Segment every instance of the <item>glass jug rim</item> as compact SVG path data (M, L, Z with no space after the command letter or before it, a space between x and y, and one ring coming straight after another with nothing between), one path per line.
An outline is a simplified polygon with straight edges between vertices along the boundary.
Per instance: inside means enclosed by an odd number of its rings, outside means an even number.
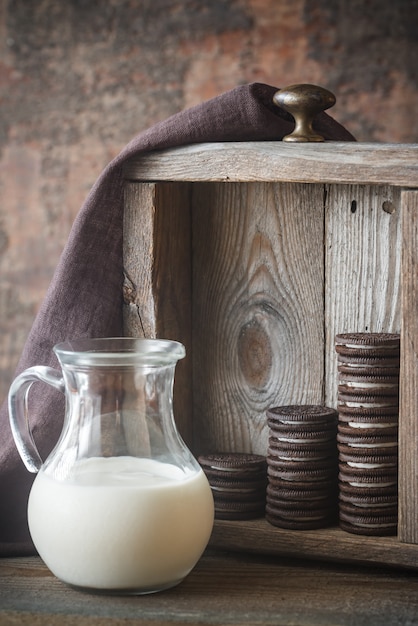
M183 358L186 354L184 345L177 341L165 339L155 339L131 337L103 337L101 338L83 338L63 341L54 346L53 350L62 364L75 365L108 366L123 365L145 365L156 366L172 364Z

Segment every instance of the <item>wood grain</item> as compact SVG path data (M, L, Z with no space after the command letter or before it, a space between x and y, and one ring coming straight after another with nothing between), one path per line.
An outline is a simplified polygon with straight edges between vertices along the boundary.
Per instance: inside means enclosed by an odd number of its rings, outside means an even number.
M335 334L345 332L400 332L401 314L401 222L400 189L388 186L340 185L328 185L326 194L325 261L326 273L325 310L326 364L326 404L336 406L338 380L335 347Z
M272 526L264 518L245 522L237 522L216 520L211 542L213 547L285 557L301 557L309 559L322 559L339 562L348 562L360 564L390 565L418 570L418 545L401 543L397 537L372 537L351 534L336 527L327 528L311 531L298 531L286 530Z
M220 181L229 182L269 181L308 182L368 184L387 184L395 186L418 186L418 144L342 143L337 142L289 144L279 141L277 142L238 142L200 144L147 154L144 158L135 159L129 162L125 169L125 178L132 180Z
M123 249L125 282L124 287L124 332L126 336L132 336L152 338L156 336L156 325L155 296L153 292L154 243L155 184L145 184L143 185L126 185L125 192Z
M43 626L48 623L57 626L128 626L150 624L157 626L193 624L218 624L287 626L291 625L318 626L330 625L349 626L396 626L417 624L418 606L418 575L413 572L300 560L295 560L285 555L272 557L210 550L205 553L196 567L180 585L168 591L141 597L116 597L84 593L68 587L53 577L38 558L4 559L0 562L0 624L7 626ZM237 526L232 523L231 532Z
M399 539L404 542L418 544L418 382L418 268L418 191L403 191L402 196L403 226L402 231L402 321L401 354L399 454Z
M124 231L124 334L130 336L172 339L182 342L186 348L186 358L177 364L174 392L174 410L177 424L184 439L190 445L192 440L191 389L192 371L191 314L191 227L188 184L145 183L141 184L127 184L125 192Z
M197 424L195 446L202 451L224 450L251 451L265 454L267 447L266 409L280 404L299 403L320 403L323 399L323 288L323 187L319 185L245 184L196 184L193 194L193 276L194 418Z

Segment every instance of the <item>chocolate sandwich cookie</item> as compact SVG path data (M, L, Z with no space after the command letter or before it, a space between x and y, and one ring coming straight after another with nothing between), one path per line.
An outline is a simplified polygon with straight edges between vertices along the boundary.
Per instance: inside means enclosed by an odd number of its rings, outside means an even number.
M399 377L400 365L400 360L399 356L391 357L370 357L349 356L338 354L337 357L337 366L339 374L348 374L362 376L395 376Z
M333 483L320 484L315 488L311 485L304 485L296 488L292 485L280 483L278 485L270 483L267 487L266 494L269 499L279 498L281 500L287 500L295 502L310 502L326 500L328 502L336 502L334 497L337 492L337 482L331 482Z
M391 390L382 388L365 388L361 389L347 386L342 384L338 384L338 395L337 393L338 404L342 404L347 406L360 407L369 407L374 408L374 404L378 407L393 406L398 406L399 402L399 387L398 385Z
M339 394L356 395L394 396L398 396L399 392L399 376L379 376L371 375L361 376L353 374L347 374L339 372L339 377L338 390Z
M354 489L356 494L367 492L362 490L372 490L370 493L380 494L385 493L385 489L389 493L397 490L398 480L398 475L396 469L388 470L384 468L378 468L372 472L356 472L351 468L345 464L341 464L338 476L340 483L340 489L344 487L347 493L349 488Z
M337 419L337 414L335 410L329 407L318 405L289 405L270 408L267 412L267 423L273 428L278 425L284 425L290 427L293 425L313 426L323 424L327 425L320 430L326 429L328 425L336 423Z
M387 371L377 373L368 371L357 371L357 368L353 368L348 372L342 371L340 366L338 375L339 377L339 381L348 385L353 382L370 382L370 387L379 387L386 384L391 385L398 386L399 383L400 373L399 369L396 369L396 372L392 374ZM359 362L353 358L352 363L356 365Z
M267 473L263 478L253 481L238 481L214 479L210 481L210 485L214 499L214 500L245 501L251 499L260 499L264 498L267 485Z
M345 502L340 502L340 512L349 515L367 517L372 521L376 521L384 517L392 517L394 522L397 523L398 509L397 504L392 505L388 505L384 507L373 507L369 505L368 507L360 507L351 503Z
M266 504L266 511L265 516L267 521L274 526L291 530L311 530L323 528L335 523L336 515L333 511L329 512L328 510L313 512L308 509L304 508L298 511L292 511L290 515L285 513L287 512L271 504Z
M339 455L345 459L340 458L339 467L339 473L349 474L353 477L363 476L367 477L379 471L383 471L388 474L397 473L398 461L397 455L387 456L380 455L379 457L372 456L366 457L351 457L347 460L346 455Z
M220 477L232 476L236 479L246 480L266 471L266 459L264 456L250 453L240 453L228 452L226 453L217 453L204 455L200 455L198 459L199 463L204 471L208 471Z
M346 421L341 420L338 432L349 432L353 435L372 437L379 437L384 435L394 440L398 438L398 422L389 421L385 423L379 420L375 422L371 421L355 420L348 418Z
M373 493L364 494L347 491L343 489L340 489L339 497L340 503L344 503L353 507L357 507L357 509L372 509L389 510L397 511L398 503L398 496L397 491L390 493L377 494Z
M311 500L302 502L300 501L294 501L277 498L268 497L266 505L271 508L275 508L276 512L283 518L297 520L302 517L301 512L310 513L310 517L315 517L321 519L329 517L336 514L336 507L326 499L314 501Z
M269 436L268 456L283 460L303 461L312 460L321 460L336 456L336 447L334 441L330 441L317 445L312 446L301 444L290 444L285 441L281 441Z
M267 414L269 429L269 446L267 456L267 470L268 480L266 510L266 517L273 525L297 529L319 528L328 525L331 519L335 519L338 501L337 491L338 455L336 441L338 415L335 409L318 405L290 405L272 408Z
M338 385L338 422L337 443L339 458L339 513L340 527L347 532L366 535L391 535L396 533L397 522L398 421L399 399L399 337L385 336L370 338L359 337L357 342L353 337L336 339L339 378ZM378 364L379 372L375 369Z
M243 502L235 502L223 500L215 501L214 507L215 517L217 519L230 520L249 520L264 517L265 513L265 498L262 499L257 501L258 500Z
M305 459L301 458L297 459L284 459L279 457L275 454L268 454L268 466L274 468L286 471L314 471L319 470L334 471L338 461L338 456L336 455L318 459L312 458Z
M371 421L381 417L388 421L387 417L393 417L397 422L399 413L399 405L398 403L388 406L382 406L381 403L375 407L369 405L367 406L360 406L354 402L350 401L350 397L346 397L347 402L339 399L337 408L340 422L342 418L346 421L348 420L343 416L369 418Z
M292 520L296 521L306 517L320 519L329 518L332 516L336 516L337 510L335 504L326 499L313 501L300 502L282 499L275 497L268 496L267 498L266 507L273 509L284 519Z
M353 534L369 536L395 536L397 533L397 522L383 519L377 524L372 525L368 517L363 520L357 518L351 523L341 519L339 525L342 530Z
M294 482L301 484L317 483L323 481L329 481L337 470L327 468L321 469L311 469L307 470L302 468L297 467L294 469L275 467L269 464L267 471L267 473L270 483L270 479L282 479L283 481Z
M379 482L375 480L373 483L367 482L359 483L352 477L346 477L348 481L345 481L340 478L338 488L340 499L344 493L352 502L352 498L359 498L363 497L368 499L374 497L398 497L398 485L397 476L391 477L387 476L385 482Z
M385 446L384 445L374 444L368 446L364 444L350 445L339 443L338 448L339 460L341 461L345 460L345 457L355 460L360 460L363 458L370 458L383 457L398 460L398 445L396 441Z
M274 455L277 449L290 450L289 445L299 449L299 459L303 449L315 449L321 453L331 451L333 441L335 440L338 416L335 410L327 407L312 405L289 405L287 406L275 407L267 412L267 419L270 430L269 444L271 449L269 454ZM311 454L307 454L311 459Z
M349 393L345 390L341 391L338 391L338 412L349 412L356 409L386 412L391 408L394 413L394 408L399 409L399 399L398 394L393 395L369 393L361 393L353 394Z
M328 489L330 493L334 493L336 485L338 484L338 477L327 477L316 480L307 480L305 475L298 477L284 473L277 472L273 467L268 470L268 485L281 490L286 489L306 490L315 491L324 489Z
M278 476L273 468L269 468L267 471L268 475L268 485L278 490L308 490L312 493L319 490L328 490L328 493L334 494L338 483L338 475L336 474L322 479L318 481L309 481L302 479L297 481L294 477L289 479L289 478L285 473L284 477Z
M399 418L399 414L397 413L391 412L386 415L363 415L356 413L355 414L348 412L341 411L339 415L338 424L338 430L343 426L356 430L361 433L364 429L364 433L367 434L367 429L372 428L376 430L390 428L398 428Z
M345 433L360 437L387 437L388 439L397 440L399 430L397 421L382 422L379 418L379 421L364 421L360 419L352 420L348 417L347 421L340 421L337 437L338 437L340 433Z
M320 496L317 493L313 498L309 492L307 497L288 497L288 494L271 488L267 490L266 506L274 507L279 514L284 518L297 520L300 516L301 511L310 511L312 515L315 515L322 518L337 514L337 502L334 498L325 493Z
M267 464L265 456L246 453L216 453L199 456L198 460L208 479L214 500L215 510L215 517L221 519L250 519L264 515L267 480Z
M337 353L348 356L371 357L397 357L400 353L400 335L395 333L342 333L335 336L335 348Z
M351 533L372 536L388 536L395 535L397 531L397 527L398 519L397 514L379 515L371 515L370 511L357 513L346 512L340 509L339 516L341 529Z
M294 426L290 429L285 427L275 426L270 428L270 436L274 437L278 446L281 443L292 443L298 445L302 445L307 444L312 445L323 444L334 440L337 430L336 424L326 430L313 429L306 427Z
M399 429L398 424L388 423L387 424L381 423L377 424L366 422L356 422L340 422L338 426L337 438L337 442L342 443L352 443L356 441L359 443L364 442L371 441L372 438L382 443L389 443L397 441Z
M386 469L387 467L391 472L393 468L398 468L398 454L386 455L381 455L377 454L367 455L364 454L360 455L346 454L342 452L340 454L340 462L339 466L342 472L347 471L345 465L352 469L357 470L359 469L364 470Z
M322 422L314 424L307 424L299 423L285 424L278 421L276 422L270 421L269 426L270 434L276 436L276 433L322 433L327 433L330 437L335 432L338 420L338 413L337 418L331 422Z

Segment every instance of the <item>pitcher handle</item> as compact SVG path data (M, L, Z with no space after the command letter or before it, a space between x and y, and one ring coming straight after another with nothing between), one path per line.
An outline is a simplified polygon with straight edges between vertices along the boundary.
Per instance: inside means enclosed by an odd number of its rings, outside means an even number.
M30 388L34 382L43 382L64 393L65 391L65 384L61 373L53 368L45 366L35 366L27 369L17 376L11 385L8 396L9 419L13 436L18 450L23 462L28 470L33 473L38 472L43 463L33 438L29 423L28 414L28 399Z

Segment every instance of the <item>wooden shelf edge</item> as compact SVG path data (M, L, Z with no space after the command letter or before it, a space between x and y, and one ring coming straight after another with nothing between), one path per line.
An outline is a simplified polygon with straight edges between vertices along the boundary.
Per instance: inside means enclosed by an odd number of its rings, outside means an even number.
M311 531L294 531L277 528L268 523L264 518L250 521L232 521L216 520L210 541L211 547L283 557L284 556L373 565L385 565L418 570L418 544L401 543L397 537L372 537L352 534L335 527Z
M124 167L125 180L138 181L241 182L261 181L279 182L314 182L344 184L390 184L395 186L414 187L418 185L418 168L417 164L418 144L390 144L343 142L305 143L291 144L284 142L221 142L193 144L149 153L129 160Z

